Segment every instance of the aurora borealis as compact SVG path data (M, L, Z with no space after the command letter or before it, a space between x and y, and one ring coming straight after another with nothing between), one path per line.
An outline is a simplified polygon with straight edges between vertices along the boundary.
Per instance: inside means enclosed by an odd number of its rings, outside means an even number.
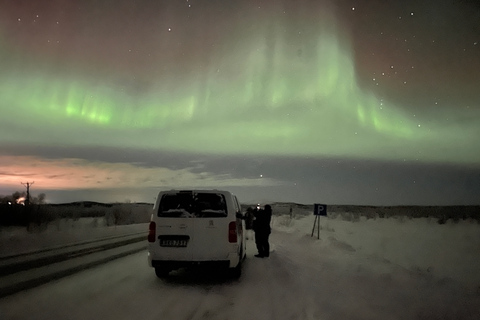
M107 201L151 201L158 190L176 187L214 187L231 189L247 201L257 200L367 204L473 204L480 188L480 47L480 7L473 2L431 2L313 1L132 1L4 1L0 2L0 191L7 193L21 189L20 182L31 181L53 201L88 200Z

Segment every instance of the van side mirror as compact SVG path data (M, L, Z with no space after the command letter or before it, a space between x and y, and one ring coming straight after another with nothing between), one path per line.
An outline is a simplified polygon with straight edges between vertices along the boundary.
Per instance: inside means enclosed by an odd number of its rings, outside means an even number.
M245 219L245 215L242 213L241 212L237 212L236 214L236 218L239 219Z

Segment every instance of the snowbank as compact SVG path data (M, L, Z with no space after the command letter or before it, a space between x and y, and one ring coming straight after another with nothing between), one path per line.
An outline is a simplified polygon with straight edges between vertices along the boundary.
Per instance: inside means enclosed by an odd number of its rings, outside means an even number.
M107 237L133 233L136 232L143 232L147 233L148 223L138 224L111 226L106 226L105 218L80 218L75 220L71 219L60 219L40 228L34 229L28 232L25 227L0 227L0 257L39 250L47 248Z
M457 222L448 221L444 224L438 224L437 219L429 218L408 219L403 216L395 218L381 219L369 219L362 217L357 221L344 221L340 215L335 218L321 217L320 239L318 243L322 246L332 246L344 250L358 253L374 259L397 265L413 272L421 273L427 276L459 281L464 285L475 288L480 292L480 260L478 256L480 249L480 226L475 220L461 220ZM276 216L273 221L274 229L295 234L299 237L311 236L315 217L311 214L292 218L288 215ZM317 239L317 231L315 227L314 238Z

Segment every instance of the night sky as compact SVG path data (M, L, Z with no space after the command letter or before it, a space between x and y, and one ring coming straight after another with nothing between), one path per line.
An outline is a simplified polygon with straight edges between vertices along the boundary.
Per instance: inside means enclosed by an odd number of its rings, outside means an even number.
M46 193L48 202L65 202L83 200L153 202L159 190L175 188L219 188L236 192L241 202L290 201L304 203L388 205L443 205L480 204L480 6L478 0L434 1L212 0L114 0L0 1L0 195L26 190L22 183L34 181L31 194Z

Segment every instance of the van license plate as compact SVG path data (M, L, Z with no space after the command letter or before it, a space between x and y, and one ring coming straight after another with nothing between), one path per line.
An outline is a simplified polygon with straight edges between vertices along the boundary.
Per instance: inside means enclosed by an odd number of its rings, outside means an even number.
M167 247L186 247L187 245L187 240L185 239L162 239L160 242L160 246Z

